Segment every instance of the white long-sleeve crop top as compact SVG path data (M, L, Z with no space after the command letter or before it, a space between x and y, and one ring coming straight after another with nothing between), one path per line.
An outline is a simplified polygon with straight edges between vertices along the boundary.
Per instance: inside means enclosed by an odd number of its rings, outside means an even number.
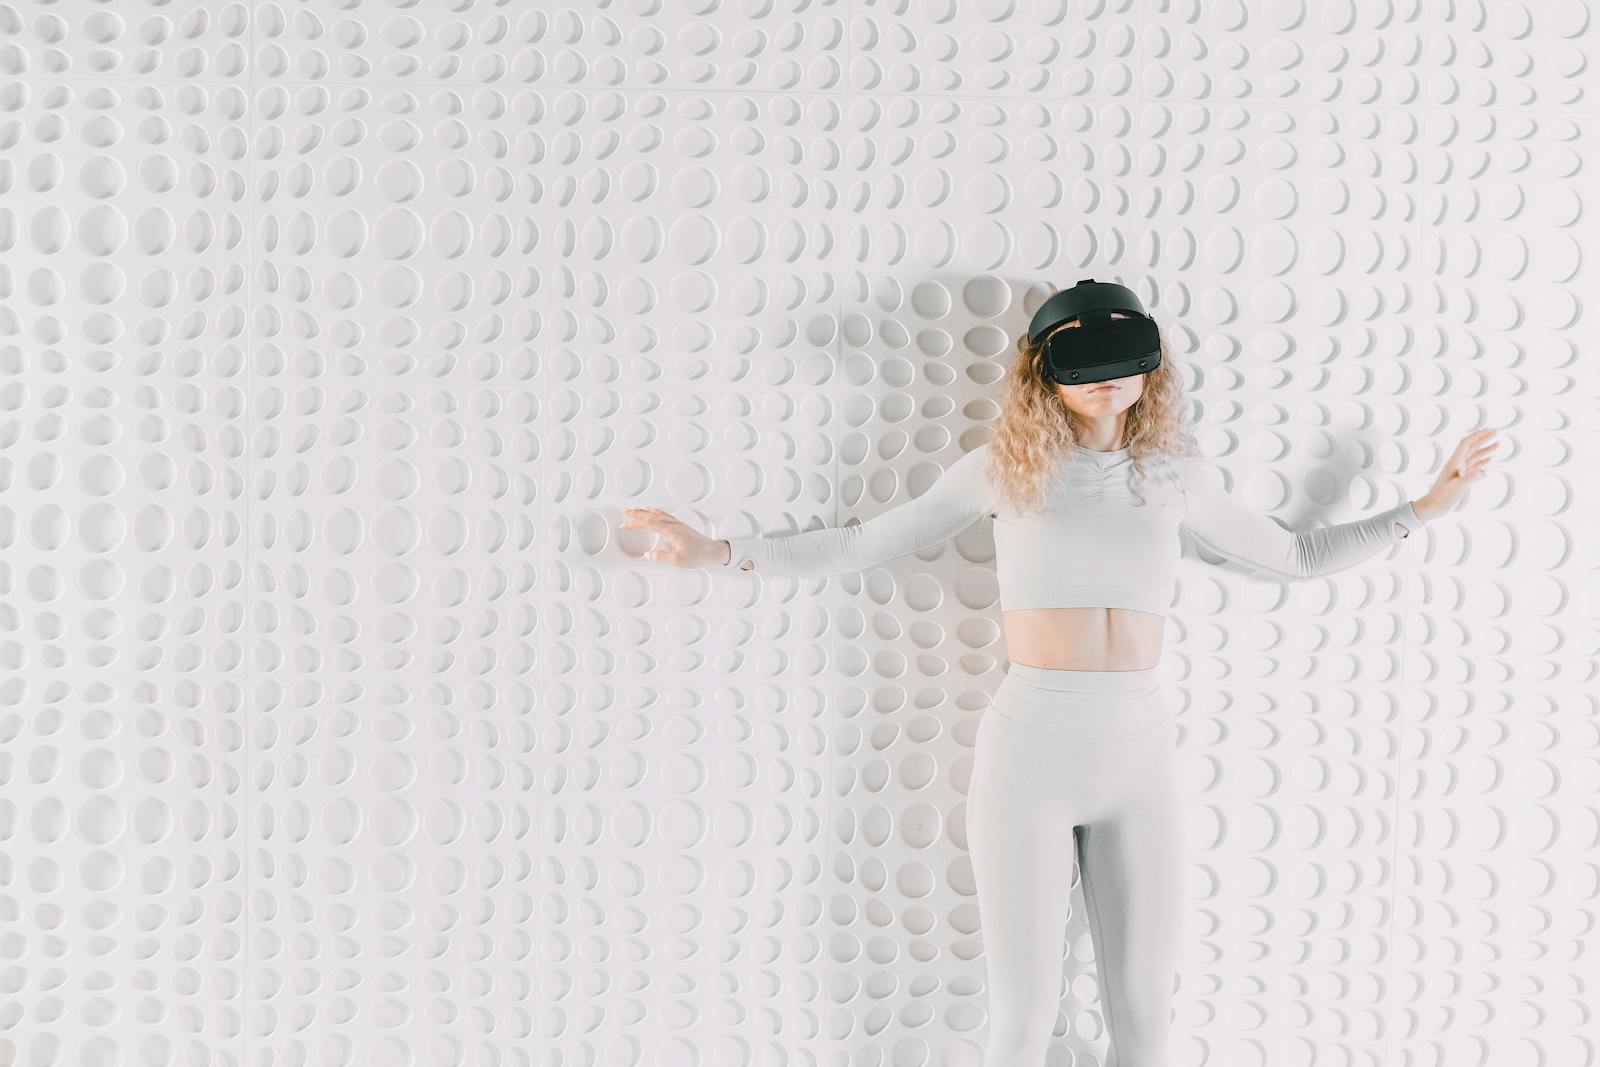
M990 446L985 444L962 456L920 496L860 523L783 535L730 538L730 570L753 561L753 572L784 576L815 577L852 573L946 541L982 517L993 518L1000 608L1118 607L1165 615L1173 602L1183 528L1212 553L1287 579L1305 579L1343 570L1379 553L1422 525L1409 501L1353 521L1297 532L1233 499L1210 462L1189 457L1162 457L1146 465L1156 473L1141 486L1144 504L1135 492L1130 448L1098 452L1079 447L1051 483L1041 509L1019 516L1000 506L984 470Z

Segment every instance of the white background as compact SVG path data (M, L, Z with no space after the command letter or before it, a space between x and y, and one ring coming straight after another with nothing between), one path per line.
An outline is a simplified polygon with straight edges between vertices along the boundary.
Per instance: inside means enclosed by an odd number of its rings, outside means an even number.
M1179 1064L1593 1065L1597 879L1596 396L1592 193L1600 87L1595 24L1579 3L1493 5L893 4L209 3L0 5L0 1060L28 1064L972 1064L980 1062L987 991L962 818L975 726L1005 667L988 532L828 582L666 569L640 558L653 539L616 528L622 507L656 505L717 536L840 524L908 500L986 434L1017 335L1047 293L1087 276L1132 284L1156 316L1196 403L1201 440L1243 499L1297 527L1352 518L1422 494L1462 434L1495 425L1504 444L1465 505L1389 553L1329 579L1286 585L1196 557L1185 562L1163 654L1181 724L1190 857ZM1051 1063L1100 1063L1106 1041L1078 888Z

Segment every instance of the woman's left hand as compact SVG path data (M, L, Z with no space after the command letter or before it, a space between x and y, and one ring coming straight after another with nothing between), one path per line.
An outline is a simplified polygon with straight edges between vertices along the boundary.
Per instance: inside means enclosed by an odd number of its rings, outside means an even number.
M1492 439L1496 431L1491 427L1465 435L1445 463L1434 485L1412 505L1419 518L1425 522L1447 513L1467 492L1471 483L1483 477L1487 466L1493 457L1489 454L1500 444Z

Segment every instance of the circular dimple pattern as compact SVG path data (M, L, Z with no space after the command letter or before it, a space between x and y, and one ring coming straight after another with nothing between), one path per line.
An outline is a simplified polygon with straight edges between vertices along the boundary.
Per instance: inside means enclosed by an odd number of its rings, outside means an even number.
M0 640L0 661L12 670L168 675L236 670L244 660L244 538L248 187L247 91L241 86L63 83L43 77L7 97L2 121L13 129L5 156L0 230L14 237L4 276L11 285L4 456L0 466L13 532L4 562L16 617Z
M1241 501L1304 528L1417 495L1459 433L1479 424L1511 427L1517 444L1459 514L1349 574L1289 585L1247 576L1192 548L1167 632L1190 808L1185 961L1185 1061L1363 1060L1586 1063L1584 938L1593 925L1593 669L1592 432L1580 413L1597 388L1583 346L1586 157L1594 153L1592 19L1581 3L1445 8L1113 4L1066 15L996 4L699 5L669 12L485 4L26 4L0 11L0 304L0 476L7 625L0 629L0 780L5 783L8 1041L39 1062L355 1062L564 1060L729 1058L703 1023L763 1020L744 1058L979 1059L987 962L962 823L974 729L1005 666L989 533L981 523L940 547L826 583L655 569L638 559L654 538L615 529L620 506L653 503L708 531L784 530L870 518L916 495L985 433L1015 336L1052 287L1092 273L1142 285ZM1104 1004L1075 887L1056 1057L1104 1056Z
M37 1058L52 1048L51 1062L120 1063L133 1042L148 1050L166 1049L155 1062L217 1062L219 1056L238 1060L246 1015L245 754L245 694L239 680L215 673L208 678L58 676L41 671L12 671L0 689L0 772L5 798L7 1040Z

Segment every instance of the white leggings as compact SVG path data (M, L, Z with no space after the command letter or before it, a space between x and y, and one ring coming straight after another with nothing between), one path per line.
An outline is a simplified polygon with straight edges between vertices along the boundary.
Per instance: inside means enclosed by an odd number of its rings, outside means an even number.
M1176 725L1156 667L1129 671L1058 670L1011 664L978 727L967 812L968 843L980 914L989 988L989 1023L985 1067L1042 1067L1058 1013L1075 849L1101 989L1102 1010L1111 1044L1105 1067L1169 1067L1173 997L1181 943L1185 873L1183 814L1177 778Z

